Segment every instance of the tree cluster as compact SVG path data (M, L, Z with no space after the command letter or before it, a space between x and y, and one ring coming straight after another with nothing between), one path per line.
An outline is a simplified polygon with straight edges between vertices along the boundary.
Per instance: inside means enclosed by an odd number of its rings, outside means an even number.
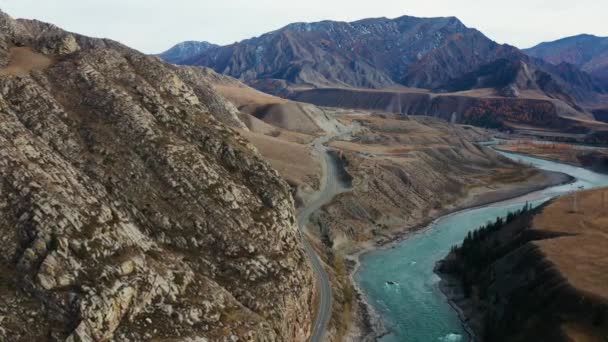
M460 261L460 270L465 296L470 297L472 289L472 284L478 276L495 258L499 245L499 241L495 239L491 240L492 235L522 215L528 213L533 207L527 202L522 208L513 212L509 212L506 217L499 217L493 222L489 222L485 225L468 233L461 246L453 246L452 251ZM483 298L483 293L478 294Z

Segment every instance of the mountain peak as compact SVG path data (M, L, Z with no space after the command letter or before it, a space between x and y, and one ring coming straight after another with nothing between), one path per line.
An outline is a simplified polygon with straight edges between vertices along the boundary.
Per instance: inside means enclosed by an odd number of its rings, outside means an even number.
M392 19L383 17L363 19L351 22L335 21L301 22L293 23L271 32L227 46L209 48L184 60L184 64L204 65L245 81L265 79L282 79L292 83L320 86L346 86L380 88L400 83L409 86L433 88L450 79L459 76L484 62L488 52L496 50L497 44L476 30L467 28L457 17L419 18L407 15ZM450 70L439 71L438 64L450 66Z
M570 44L578 44L585 43L592 44L598 42L608 41L608 37L603 37L592 34L583 33L575 35L561 38L551 41L546 41L538 44L523 51L533 51L539 48L544 47L553 47L561 45Z
M193 55L197 55L211 48L219 46L218 45L204 41L185 41L177 44L168 50L158 55L160 57L164 60L171 63L177 64L181 64L184 60Z
M571 36L548 42L544 42L524 51L531 56L542 59L551 64L558 65L565 62L572 64L595 77L605 81L608 85L608 37L601 37L590 34L578 34L580 35Z
M576 35L569 37L563 38L563 40L572 39L602 39L607 37L603 37L592 34L584 33Z

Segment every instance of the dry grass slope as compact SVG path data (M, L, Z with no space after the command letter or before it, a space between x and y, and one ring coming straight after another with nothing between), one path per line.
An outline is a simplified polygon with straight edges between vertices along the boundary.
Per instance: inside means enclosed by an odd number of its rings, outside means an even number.
M55 62L52 57L34 51L28 47L13 47L10 50L9 64L3 68L0 68L0 75L5 76L7 75L20 76L26 75L35 70L42 70L47 68Z

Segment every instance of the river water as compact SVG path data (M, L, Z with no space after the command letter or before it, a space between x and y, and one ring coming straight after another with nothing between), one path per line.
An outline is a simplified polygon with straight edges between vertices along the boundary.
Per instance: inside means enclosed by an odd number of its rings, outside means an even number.
M578 190L582 187L586 189L597 187L608 186L608 176L565 164L502 152L503 155L546 170L562 172L577 178L575 183L553 187L514 199L460 212L440 218L429 227L390 248L377 250L364 254L361 258L360 267L355 275L355 280L382 321L388 333L379 340L383 342L396 341L403 342L468 341L468 337L456 313L450 306L438 287L439 277L433 272L434 264L448 254L450 247L461 242L469 230L475 229L489 221L520 208L527 202L537 206L554 197Z

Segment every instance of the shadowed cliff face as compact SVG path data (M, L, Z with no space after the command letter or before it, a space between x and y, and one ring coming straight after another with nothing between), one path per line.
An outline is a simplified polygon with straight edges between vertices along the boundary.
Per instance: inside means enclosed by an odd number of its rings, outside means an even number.
M5 71L0 77L0 247L3 251L0 261L0 341L56 340L60 341L176 339L192 341L267 340L305 340L310 330L313 277L301 247L295 223L293 203L286 183L261 159L255 149L226 125L243 128L232 105L215 93L197 68L177 68L111 41L82 37L36 21L16 21L0 13L0 68Z

